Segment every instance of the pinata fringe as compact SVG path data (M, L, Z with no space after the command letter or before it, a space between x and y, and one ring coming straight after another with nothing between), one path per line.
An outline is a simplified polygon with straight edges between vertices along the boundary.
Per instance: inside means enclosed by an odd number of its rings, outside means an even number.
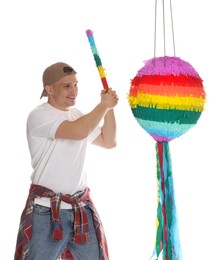
M204 107L205 101L203 97L193 97L189 96L185 97L181 97L177 95L172 97L168 96L164 96L152 95L142 93L138 93L137 97L129 97L129 103L132 108L136 107L138 105L144 107L150 108L165 109L176 109L180 110L193 111L202 112Z
M138 93L142 93L154 95L169 96L175 96L177 95L183 97L188 96L197 97L201 97L205 98L205 92L203 88L204 87L196 87L189 85L188 87L180 85L171 85L165 84L161 85L141 83L141 84L137 86L133 85L132 86L130 90L130 95L133 96L137 97Z
M169 124L175 123L184 124L196 124L196 123L199 118L201 114L201 112L182 110L177 110L175 109L171 110L164 109L150 108L142 107L138 106L137 109L132 108L132 112L136 119L141 119L150 121L165 122Z
M184 75L189 76L196 77L200 78L198 73L197 72L190 63L183 60L175 56L173 57L164 56L160 57L154 58L144 61L145 65L138 71L137 76L148 75L169 75L171 74L175 76Z
M156 145L157 169L158 193L158 201L156 225L157 230L155 243L154 250L153 254L150 259L156 256L158 258L162 253L162 260L182 260L181 250L179 238L179 234L177 216L177 212L175 202L173 181L171 160L168 142L157 142Z
M180 75L175 75L169 74L165 75L161 75L149 74L151 75L147 75L135 76L131 81L132 85L146 84L163 85L169 85L189 87L189 86L198 87L203 87L203 81L197 74L196 76L179 74Z

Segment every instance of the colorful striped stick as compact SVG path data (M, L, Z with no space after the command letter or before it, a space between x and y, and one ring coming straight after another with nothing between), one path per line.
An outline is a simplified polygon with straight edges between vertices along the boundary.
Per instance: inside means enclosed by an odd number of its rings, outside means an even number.
M94 58L99 74L104 88L107 91L109 89L106 77L106 74L102 65L102 63L97 49L95 43L93 35L93 32L90 30L86 30L86 32L90 45Z

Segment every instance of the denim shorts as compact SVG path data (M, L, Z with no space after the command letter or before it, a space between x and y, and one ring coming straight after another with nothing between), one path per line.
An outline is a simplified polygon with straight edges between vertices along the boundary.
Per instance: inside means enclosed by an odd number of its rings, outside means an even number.
M74 218L72 209L61 209L60 214L62 222L63 230L63 240L53 240L52 236L53 232L52 217L50 208L38 205L34 205L33 214L33 225L32 234L31 238L29 251L25 259L28 260L56 260L61 254L65 247L69 248L75 260L99 260L99 246L96 234L93 223L93 219L91 211L87 206L85 206L88 219L90 237L90 241L86 243L82 244L77 244L72 242L73 232Z

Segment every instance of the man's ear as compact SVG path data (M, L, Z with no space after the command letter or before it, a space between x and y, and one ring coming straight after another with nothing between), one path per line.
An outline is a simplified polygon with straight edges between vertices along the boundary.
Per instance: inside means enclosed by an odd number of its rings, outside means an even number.
M52 90L52 86L51 85L47 85L46 84L45 89L48 95L52 95L53 91Z

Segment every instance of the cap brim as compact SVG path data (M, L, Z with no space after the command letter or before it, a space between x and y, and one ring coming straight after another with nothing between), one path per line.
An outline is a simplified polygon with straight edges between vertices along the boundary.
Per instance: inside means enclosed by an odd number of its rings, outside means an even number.
M40 100L42 97L46 97L47 95L47 93L45 89L42 91L41 97L40 95Z

